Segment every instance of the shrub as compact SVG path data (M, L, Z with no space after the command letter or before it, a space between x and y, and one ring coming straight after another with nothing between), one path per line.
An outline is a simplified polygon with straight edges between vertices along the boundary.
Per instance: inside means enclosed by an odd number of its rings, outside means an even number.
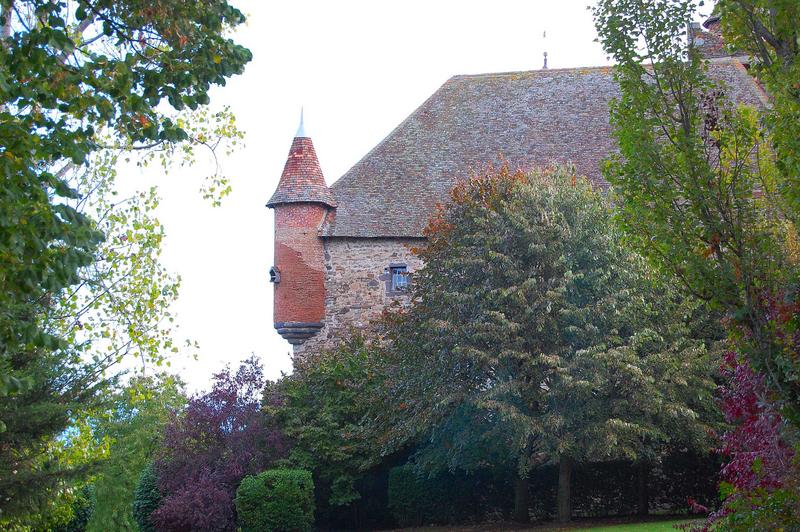
M503 514L509 510L507 496L511 488L508 479L512 477L501 467L494 471L480 470L469 473L460 471L455 473L445 472L432 476L420 475L412 463L390 469L388 479L388 506L398 525L403 527L433 524L451 524L481 521L498 513Z
M163 500L150 517L157 530L174 532L196 530L235 530L236 524L235 493L242 478L267 469L275 459L280 458L285 454L286 447L282 433L274 427L270 419L261 411L260 394L264 386L262 367L254 356L243 362L236 373L227 368L214 376L211 391L193 396L188 402L184 411L177 415L165 426L162 447L158 453L154 466Z
M154 532L155 529L151 519L151 515L158 507L162 498L158 486L156 474L151 463L142 473L134 492L133 513L134 518L141 532Z
M413 466L403 465L392 469L389 473L388 489L389 507L399 526L418 526L425 523L431 512L432 498L425 488L425 482L415 472Z
M244 477L237 490L235 502L239 525L243 532L284 531L300 531L311 530L314 522L314 485L310 471L296 469L272 469L253 476Z

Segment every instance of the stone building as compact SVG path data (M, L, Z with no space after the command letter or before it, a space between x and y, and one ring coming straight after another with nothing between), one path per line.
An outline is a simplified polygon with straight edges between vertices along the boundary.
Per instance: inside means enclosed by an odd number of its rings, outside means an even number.
M275 285L274 326L294 347L295 356L331 345L351 327L364 328L393 300L406 298L407 276L421 266L410 248L424 243L422 231L436 204L445 200L454 183L490 166L506 162L513 168L525 169L557 162L570 164L604 190L607 184L601 176L600 163L614 148L609 121L609 101L620 93L609 66L458 76L451 78L392 132L331 186L327 186L311 141L301 126L293 141L279 185L267 205L275 211L275 262L270 276ZM727 56L720 52L717 22L711 19L705 27L690 25L690 36L700 49L708 48L710 75L726 84L728 93L735 101L756 105L764 104L766 96L748 74L744 58Z

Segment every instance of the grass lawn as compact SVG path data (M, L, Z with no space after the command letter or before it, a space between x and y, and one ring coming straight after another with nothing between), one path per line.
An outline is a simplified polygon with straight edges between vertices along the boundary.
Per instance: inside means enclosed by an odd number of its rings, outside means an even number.
M398 530L393 532L504 532L508 531L525 532L579 532L583 531L598 532L678 532L674 525L689 524L701 525L704 520L682 518L676 519L652 517L648 520L636 522L636 517L627 517L625 518L612 518L577 520L568 524L541 523L528 526L510 523L489 523L480 525L423 527Z
M684 520L656 521L641 523L634 523L571 529L575 532L583 531L602 532L674 532L678 530L673 525L688 524L699 524L703 521L693 520Z

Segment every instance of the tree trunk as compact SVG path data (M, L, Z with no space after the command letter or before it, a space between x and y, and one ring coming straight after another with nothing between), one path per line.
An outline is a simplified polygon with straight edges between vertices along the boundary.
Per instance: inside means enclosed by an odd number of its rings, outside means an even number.
M636 466L637 499L637 514L641 516L645 516L649 514L649 466L644 462L639 462Z
M514 521L525 523L529 522L529 503L530 499L529 490L529 478L518 478L515 479L514 486L514 512L513 517Z
M573 466L573 459L567 455L561 455L559 462L559 471L557 501L557 520L562 523L569 522L571 518L571 481Z

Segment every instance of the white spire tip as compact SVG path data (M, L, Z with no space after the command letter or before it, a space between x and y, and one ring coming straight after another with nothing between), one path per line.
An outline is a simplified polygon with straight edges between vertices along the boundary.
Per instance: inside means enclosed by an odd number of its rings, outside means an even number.
M303 137L307 137L307 135L304 128L304 112L303 107L301 107L301 111L300 122L298 129L295 136L297 138Z

